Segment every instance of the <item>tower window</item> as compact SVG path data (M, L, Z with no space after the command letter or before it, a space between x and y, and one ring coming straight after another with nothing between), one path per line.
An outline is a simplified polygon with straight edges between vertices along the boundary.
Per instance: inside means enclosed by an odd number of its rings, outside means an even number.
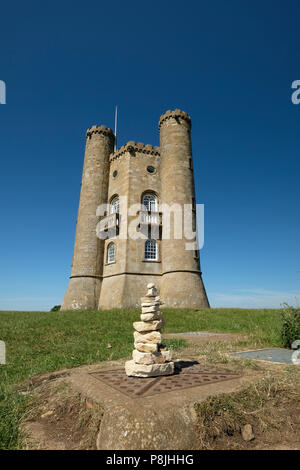
M115 178L116 178L118 174L118 171L116 170L114 170L112 175L114 179Z
M149 165L148 167L147 165L147 169L148 173L152 174L155 173L155 168L153 166Z
M152 194L145 194L143 197L142 203L144 207L147 211L156 212L157 212L158 209L157 204L157 198Z
M119 213L119 197L114 197L116 198L113 198L110 204L110 214Z
M107 250L107 263L111 263L115 261L115 245L112 241L111 243L109 243Z
M146 240L145 245L145 260L157 260L157 244L155 240Z

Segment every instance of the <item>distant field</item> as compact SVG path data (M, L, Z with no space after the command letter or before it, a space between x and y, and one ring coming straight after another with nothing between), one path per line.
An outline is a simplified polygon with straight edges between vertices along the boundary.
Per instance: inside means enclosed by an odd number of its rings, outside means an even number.
M7 353L7 365L0 367L0 449L19 448L19 421L26 407L28 398L13 391L13 386L33 375L45 372L129 356L133 345L133 331L132 322L138 320L139 310L112 310L103 312L78 311L70 312L0 312L0 339L6 341ZM280 310L216 309L191 309L166 309L164 313L166 324L165 333L203 330L249 334L252 344L264 346L280 346ZM177 348L185 344L183 340L167 340L169 347ZM107 348L108 342L113 347Z

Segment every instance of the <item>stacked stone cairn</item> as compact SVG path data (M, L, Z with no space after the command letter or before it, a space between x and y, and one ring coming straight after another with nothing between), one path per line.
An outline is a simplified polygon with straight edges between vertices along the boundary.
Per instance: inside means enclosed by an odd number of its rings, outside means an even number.
M162 314L159 310L160 305L162 304L155 285L152 283L147 285L147 292L146 296L141 298L141 305L142 309L141 320L133 323L134 330L134 344L135 348L132 355L133 359L125 363L125 371L128 376L143 377L152 377L166 375L170 375L174 373L174 362L171 361L171 354L169 350L161 344L161 329L164 325Z

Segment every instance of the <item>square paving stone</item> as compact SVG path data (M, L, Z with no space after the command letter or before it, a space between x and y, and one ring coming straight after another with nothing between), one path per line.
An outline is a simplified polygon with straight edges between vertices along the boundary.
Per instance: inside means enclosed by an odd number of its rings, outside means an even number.
M292 364L292 358L293 350L281 348L265 348L267 349L262 349L249 351L245 351L236 353L231 353L230 356L240 357L252 359L257 360L261 360L280 363Z

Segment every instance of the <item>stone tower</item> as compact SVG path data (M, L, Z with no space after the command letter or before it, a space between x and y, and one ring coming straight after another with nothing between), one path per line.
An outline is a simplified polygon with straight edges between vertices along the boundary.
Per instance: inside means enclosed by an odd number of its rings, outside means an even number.
M94 126L88 130L79 209L72 268L69 285L62 306L60 310L126 308L138 307L147 285L154 282L160 290L166 307L210 307L201 276L199 254L197 250L186 250L186 244L189 240L175 238L173 232L174 220L171 215L170 235L167 240L166 205L181 207L185 204L195 204L194 182L192 162L191 137L191 120L187 113L177 110L166 112L159 120L160 140L160 148L131 141L114 151L114 136L111 130L103 126ZM107 212L96 213L98 205L107 203ZM195 212L191 211L192 224L195 229Z
M82 178L80 199L76 230L75 243L70 281L60 310L86 309L95 310L97 307L101 288L103 267L104 241L97 238L95 230L98 219L96 212L98 205L107 201L109 166L109 155L113 152L114 146L114 135L112 131L104 126L94 126L87 130L86 139L86 145Z
M191 139L191 120L187 113L177 110L167 111L159 120L161 165L160 171L161 175L161 196L163 203L171 206L175 204L182 208L186 204L190 204L193 208L191 215L192 219L192 228L196 229L195 196ZM170 239L162 238L162 260L161 295L167 307L187 307L209 306L201 275L199 254L198 250L187 250L186 246L191 241L185 238L182 227L182 239L176 239L174 229L175 216L171 221Z

